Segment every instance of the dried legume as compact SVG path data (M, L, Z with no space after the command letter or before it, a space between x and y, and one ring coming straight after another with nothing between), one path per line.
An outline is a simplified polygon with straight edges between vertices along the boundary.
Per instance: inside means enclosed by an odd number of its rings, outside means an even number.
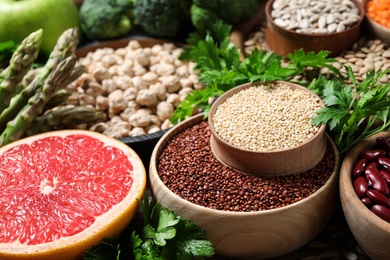
M365 6L366 14L369 18L382 25L390 29L390 0L369 0Z
M240 91L229 98L217 108L216 112L212 118L215 130L222 139L235 146L250 150L259 151L273 151L286 149L298 146L314 136L318 131L320 127L312 125L311 120L316 113L314 112L321 107L320 98L308 92L298 89L293 89L286 84L279 83L277 84L272 84L253 86Z
M390 222L390 167L389 169L390 161L390 154L389 156L390 148L390 138L382 137L377 137L375 146L360 153L358 159L355 163L351 173L354 189L357 195L364 205L365 205L377 215L388 222Z
M84 127L116 138L149 134L172 127L170 119L179 102L184 99L186 95L195 89L200 89L205 87L198 82L198 78L193 69L195 63L178 60L183 49L171 43L156 44L152 47L143 48L140 42L136 40L130 40L127 46L117 49L107 48L100 48L79 59L79 63L85 66L85 73L67 87L72 94L67 101L66 106L76 106L80 105L90 107L100 111L106 112L109 120L90 126L82 126Z
M186 129L172 138L164 148L158 158L157 169L160 179L170 190L184 199L195 204L213 209L228 211L245 212L267 210L283 207L299 201L314 193L326 183L332 173L334 165L334 155L331 147L327 148L324 158L317 166L303 173L289 176L273 177L262 177L246 175L224 165L213 156L210 146L210 132L208 123L204 121Z
M326 34L345 31L345 30L350 28L358 22L360 18L359 14L359 10L352 1L348 0L275 0L272 6L271 16L276 24L284 28L301 33L318 34Z
M344 66L351 66L357 80L361 81L366 77L366 73L373 69L376 71L390 69L390 50L388 45L380 40L367 38L365 35L361 35L358 41L352 46L350 50L346 51L335 57L336 61L332 65L339 69L342 74L347 75ZM254 48L264 51L268 51L265 39L266 21L264 21L259 28L254 31L244 43L244 50L247 55L252 52ZM383 76L379 81L383 84L390 82L390 73ZM329 69L323 68L320 73L326 74L329 73ZM293 79L298 80L302 79L302 75Z

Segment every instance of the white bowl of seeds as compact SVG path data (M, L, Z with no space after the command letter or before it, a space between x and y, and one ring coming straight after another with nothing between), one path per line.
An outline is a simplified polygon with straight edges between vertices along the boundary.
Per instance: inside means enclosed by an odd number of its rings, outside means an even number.
M249 83L234 88L226 92L215 101L211 108L208 119L211 133L211 149L215 157L223 163L237 170L251 175L264 176L276 176L296 174L312 168L322 160L326 149L325 125L317 126L312 125L312 119L315 115L317 110L324 106L321 98L305 87L288 82L278 81L263 83Z
M285 56L299 49L303 49L306 52L312 51L317 52L324 50L331 51L330 56L336 56L349 49L352 45L358 41L362 22L365 16L364 6L356 0L318 0L312 1L290 0L269 0L266 5L265 12L267 20L267 26L265 34L266 43L268 48L278 54Z

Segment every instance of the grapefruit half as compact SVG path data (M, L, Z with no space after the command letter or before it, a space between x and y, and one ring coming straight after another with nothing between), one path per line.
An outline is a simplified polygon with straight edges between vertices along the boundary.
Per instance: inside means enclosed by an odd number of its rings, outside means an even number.
M146 187L146 172L141 160L134 150L118 140L99 133L85 130L60 130L37 135L16 141L0 148L0 259L80 259L85 251L100 243L104 237L113 237L119 234L130 222L138 209L136 198L141 199Z

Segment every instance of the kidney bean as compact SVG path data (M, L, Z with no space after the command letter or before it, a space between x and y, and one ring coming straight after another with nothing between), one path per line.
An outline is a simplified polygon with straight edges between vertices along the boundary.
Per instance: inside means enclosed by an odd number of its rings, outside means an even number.
M377 161L384 169L389 170L390 170L390 158L384 157L379 157L377 160Z
M366 165L366 169L369 168L374 168L378 169L379 165L380 164L376 161L372 162L369 162L367 166Z
M390 223L390 208L386 207L382 205L373 205L371 208L372 212L382 219Z
M381 149L370 149L372 150L367 150L363 151L360 155L360 157L366 159L370 161L374 161L378 159L380 157L385 157L386 155L386 151Z
M367 207L370 208L373 204L372 200L370 198L366 197L365 197L361 199L362 203Z
M357 177L353 182L353 186L356 193L359 198L363 198L366 194L366 192L368 189L368 183L366 179L364 177L360 176L361 177Z
M388 171L381 169L380 172L382 176L386 181L390 186L390 173Z
M363 158L361 159L359 159L354 165L353 171L352 172L352 176L355 177L356 177L363 174L365 169L367 165L367 160Z
M377 168L366 168L365 172L365 176L368 181L369 185L375 189L376 190L380 192L384 195L388 196L390 194L390 190L388 185L386 181L382 176Z
M378 137L376 140L376 147L379 147L377 148L382 149L386 151L387 152L389 152L390 150L390 142L389 138L382 137Z
M370 189L366 192L367 197L377 204L380 204L390 208L390 202L389 198L388 198L380 192L376 190Z

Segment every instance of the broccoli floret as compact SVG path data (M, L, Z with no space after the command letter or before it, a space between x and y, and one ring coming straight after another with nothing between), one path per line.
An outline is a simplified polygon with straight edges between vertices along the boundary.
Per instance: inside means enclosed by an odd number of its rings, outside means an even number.
M100 40L116 38L126 35L131 31L133 23L133 0L84 0L79 11L81 29L87 38L93 40Z
M217 14L217 13L210 9L206 9L193 4L191 7L191 21L194 26L199 32L204 33L208 31L211 27L211 25L215 23L219 18Z
M140 26L147 33L152 36L165 37L171 37L175 36L178 32L180 28L181 23L183 16L181 0L136 0L134 4L134 15L135 19Z
M206 0L193 0L193 4L191 8L191 20L195 28L201 33L205 33L209 30L216 19L219 19L230 25L234 25L241 21L248 20L255 16L255 15L258 10L259 0L212 0L214 1Z

